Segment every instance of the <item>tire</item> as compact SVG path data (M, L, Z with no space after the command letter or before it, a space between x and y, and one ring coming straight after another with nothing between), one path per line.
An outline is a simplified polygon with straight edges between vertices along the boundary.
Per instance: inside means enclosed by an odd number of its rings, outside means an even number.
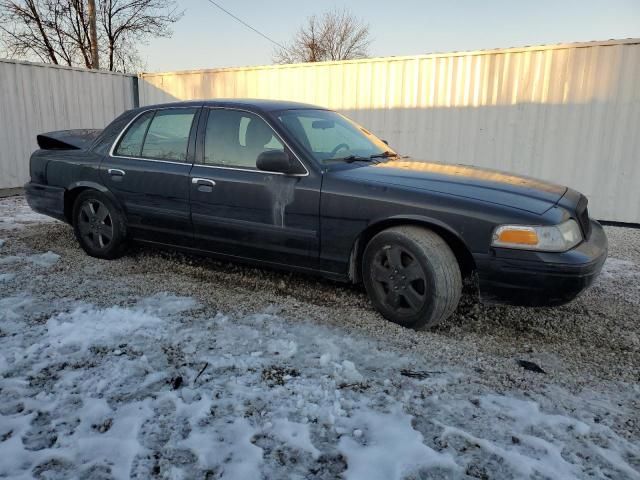
M83 250L90 256L103 259L114 259L120 257L124 252L127 246L126 237L126 222L123 214L107 196L95 190L86 190L78 195L73 208L73 225L75 236Z
M365 249L362 262L363 281L369 297L377 310L388 320L406 327L415 329L431 327L446 319L455 311L460 299L462 288L462 278L459 265L453 252L444 240L432 231L418 226L407 225L390 228L379 233L370 240Z

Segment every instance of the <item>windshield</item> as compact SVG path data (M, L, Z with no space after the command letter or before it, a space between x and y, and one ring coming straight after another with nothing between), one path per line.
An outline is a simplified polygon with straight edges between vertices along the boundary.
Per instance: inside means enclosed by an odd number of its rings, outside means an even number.
M396 155L387 144L359 125L336 112L324 110L287 110L278 115L279 120L290 134L298 140L317 161L322 162L341 159L354 160L358 159L369 160L371 156L377 157L392 156Z

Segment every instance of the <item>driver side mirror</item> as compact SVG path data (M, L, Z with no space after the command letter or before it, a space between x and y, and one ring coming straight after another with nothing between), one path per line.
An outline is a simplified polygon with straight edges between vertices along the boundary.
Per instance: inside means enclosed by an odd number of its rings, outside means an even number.
M300 163L286 152L277 150L265 151L259 154L256 161L256 165L259 170L285 174L298 174L305 173Z

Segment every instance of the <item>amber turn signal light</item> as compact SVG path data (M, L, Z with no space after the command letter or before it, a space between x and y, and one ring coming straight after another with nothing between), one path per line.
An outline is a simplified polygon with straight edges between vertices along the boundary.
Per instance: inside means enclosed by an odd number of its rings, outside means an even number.
M537 234L533 229L506 229L498 232L497 239L500 243L507 244L533 245L537 245L539 241Z
M566 251L580 243L583 239L579 225L574 219L569 219L564 222L556 225L502 225L497 227L493 233L491 245L495 247L554 252L562 252Z

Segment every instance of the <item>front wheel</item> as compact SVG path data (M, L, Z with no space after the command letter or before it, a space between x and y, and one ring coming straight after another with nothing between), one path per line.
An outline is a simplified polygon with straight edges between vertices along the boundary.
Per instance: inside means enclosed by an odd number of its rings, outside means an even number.
M433 326L449 317L457 307L462 292L462 279L460 269L454 253L443 239L432 231L414 225L406 225L390 228L379 233L370 240L364 251L362 268L364 285L371 301L384 317L393 322L409 328L424 328Z
M73 225L76 238L86 253L94 257L106 259L114 259L122 255L126 247L126 226L123 215L108 197L100 192L92 190L88 190L81 193L77 198L74 204L73 215Z

